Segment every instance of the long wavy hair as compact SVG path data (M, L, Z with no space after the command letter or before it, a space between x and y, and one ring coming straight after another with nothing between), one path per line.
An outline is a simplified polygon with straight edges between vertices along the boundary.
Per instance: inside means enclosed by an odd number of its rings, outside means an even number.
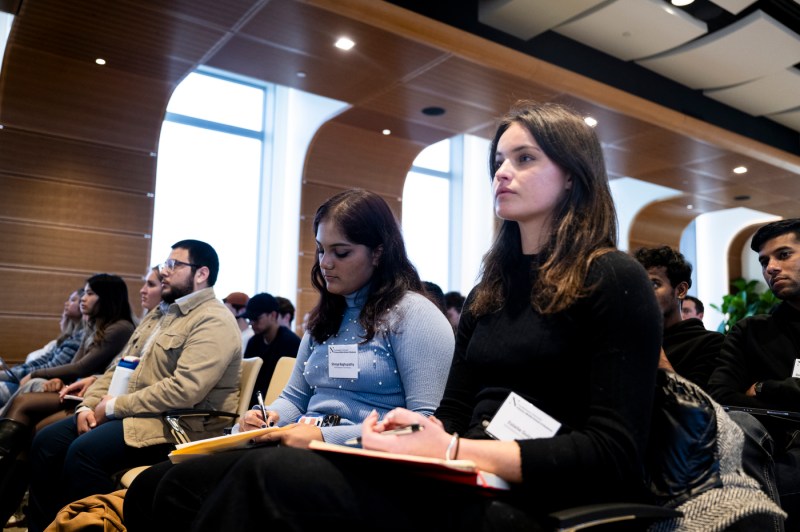
M549 314L563 311L592 289L584 284L592 260L616 247L617 222L600 143L594 131L577 112L563 105L522 100L516 103L501 121L492 141L490 151L490 175L493 180L496 169L495 158L499 140L511 124L518 124L528 130L544 153L572 180L572 186L551 214L549 238L538 255L536 263L539 273L531 291L531 305L538 313ZM504 220L493 244L483 259L482 276L470 308L478 316L493 312L501 308L512 289L509 273L523 259L520 229L515 221Z
M370 280L366 301L359 315L359 321L366 333L363 341L371 340L386 318L386 312L400 301L407 291L425 292L418 273L407 257L405 246L397 221L385 200L377 194L361 189L352 189L336 194L319 207L313 220L313 229L315 236L319 226L323 221L334 224L349 242L365 246L371 250L381 248L380 258ZM346 307L345 296L329 293L320 266L320 257L318 253L310 274L312 283L320 295L319 302L310 312L307 330L318 343L333 335L339 330Z
M121 277L111 274L101 273L89 277L86 282L98 297L98 303L93 315L89 316L89 324L94 331L93 342L100 342L104 337L105 329L115 321L123 320L134 323L132 310L129 301L127 285Z

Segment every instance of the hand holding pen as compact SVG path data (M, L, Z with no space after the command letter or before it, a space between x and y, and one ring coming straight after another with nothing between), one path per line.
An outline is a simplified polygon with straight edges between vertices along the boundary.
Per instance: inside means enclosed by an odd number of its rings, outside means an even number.
M362 428L361 443L364 448L396 453L443 458L447 447L452 437L443 428L440 422L434 418L428 418L418 413L399 408L391 411L383 420L379 422L377 412L373 412L363 421ZM413 426L418 425L417 430L405 428L401 435L386 434L389 431Z

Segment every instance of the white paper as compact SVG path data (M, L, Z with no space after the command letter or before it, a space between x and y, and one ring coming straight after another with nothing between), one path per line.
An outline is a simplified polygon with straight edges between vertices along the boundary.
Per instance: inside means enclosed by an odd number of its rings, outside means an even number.
M559 429L562 424L540 409L514 392L511 392L490 423L486 430L489 435L499 440L514 440L544 438L552 437Z

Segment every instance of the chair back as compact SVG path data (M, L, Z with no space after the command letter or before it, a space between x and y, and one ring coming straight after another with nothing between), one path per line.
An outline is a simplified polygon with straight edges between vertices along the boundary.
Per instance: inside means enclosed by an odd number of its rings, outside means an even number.
M284 356L279 359L277 363L264 398L265 405L269 405L278 397L283 390L291 375L296 361L295 357Z
M250 402L256 382L260 369L263 364L263 360L260 357L242 358L241 369L240 392L240 398L237 412L240 418L253 406Z

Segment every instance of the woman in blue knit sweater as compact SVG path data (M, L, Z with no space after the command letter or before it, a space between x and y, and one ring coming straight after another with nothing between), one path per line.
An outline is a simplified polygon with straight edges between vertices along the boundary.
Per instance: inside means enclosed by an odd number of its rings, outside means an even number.
M240 421L240 430L252 430L273 422L291 429L258 437L258 442L304 449L312 439L340 443L361 434L361 421L374 411L380 416L400 406L427 417L432 414L441 399L453 353L454 341L452 330L444 314L426 298L419 276L407 257L400 229L388 205L379 195L363 190L347 190L329 199L318 209L313 223L318 253L312 271L312 282L320 295L318 305L311 311L307 331L300 345L294 371L280 397L267 407L267 420L256 407ZM251 460L277 452L275 446L220 454L173 465L164 462L140 474L128 490L125 502L126 527L133 531L175 526L185 530L213 488L222 481L230 468L243 457ZM252 520L260 519L261 509L253 508ZM270 477L269 467L262 472L265 479Z

